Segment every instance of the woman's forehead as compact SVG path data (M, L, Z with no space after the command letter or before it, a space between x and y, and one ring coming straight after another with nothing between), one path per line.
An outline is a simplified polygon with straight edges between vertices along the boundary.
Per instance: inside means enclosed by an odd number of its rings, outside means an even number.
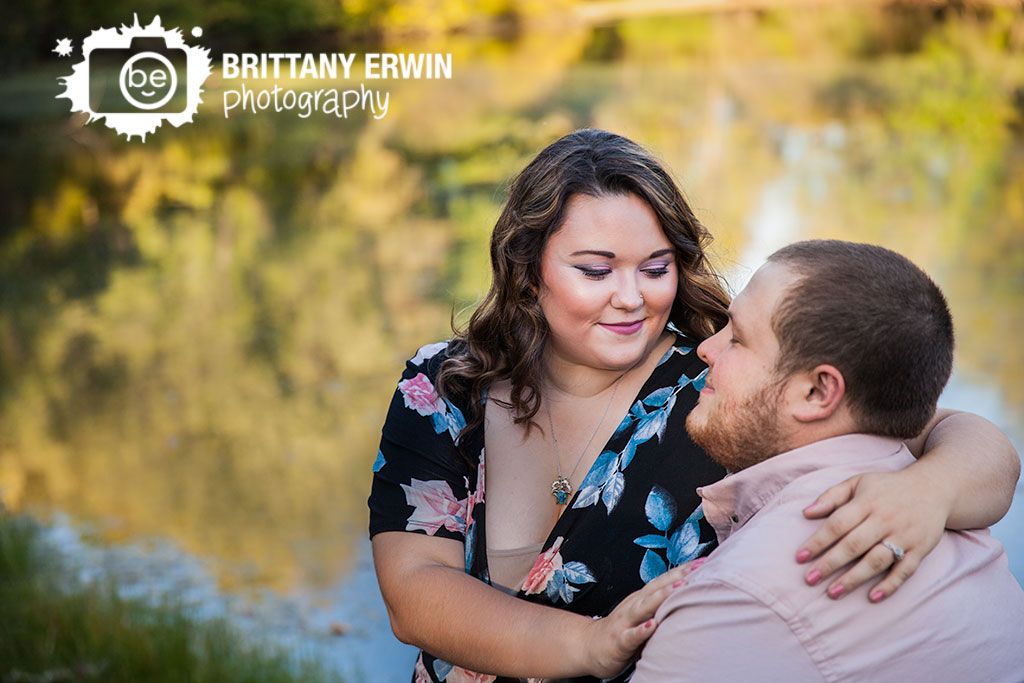
M671 244L664 233L652 208L642 199L632 194L595 197L588 195L573 195L567 204L565 218L560 229L550 237L549 246L567 254L577 251L596 251L613 253L616 257L641 252L645 255L660 249L671 248Z

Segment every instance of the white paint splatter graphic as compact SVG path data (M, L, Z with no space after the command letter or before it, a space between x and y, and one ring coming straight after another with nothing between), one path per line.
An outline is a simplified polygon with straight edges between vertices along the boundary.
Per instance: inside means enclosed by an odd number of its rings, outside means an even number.
M63 38L58 40L56 46L52 51L58 54L59 56L64 57L70 56L73 50L72 41L68 38Z
M180 29L163 29L158 15L144 28L135 14L133 26L122 25L120 29L95 29L83 43L83 61L74 65L72 74L59 79L65 86L65 91L56 97L71 100L71 110L89 114L88 122L103 119L106 125L130 139L137 134L145 142L146 135L154 132L165 121L176 127L192 122L201 101L202 86L212 72L209 49L186 45ZM115 91L106 81L112 73L117 73ZM174 96L184 91L185 102L182 107ZM101 64L96 64L93 58L101 55Z

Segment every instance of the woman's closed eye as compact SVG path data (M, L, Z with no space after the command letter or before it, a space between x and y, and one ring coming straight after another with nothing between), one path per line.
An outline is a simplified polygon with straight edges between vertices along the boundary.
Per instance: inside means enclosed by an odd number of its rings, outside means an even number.
M669 270L667 265L663 265L659 266L642 269L642 272L652 279L656 279L664 276L668 274Z
M609 275L613 271L609 268L602 268L586 266L575 266L584 276L590 279L600 280ZM657 279L669 274L669 269L668 265L659 265L641 269L642 272L651 279Z
M602 279L611 273L611 268L598 268L586 266L575 266L576 269L583 273L584 276L588 278L598 280Z

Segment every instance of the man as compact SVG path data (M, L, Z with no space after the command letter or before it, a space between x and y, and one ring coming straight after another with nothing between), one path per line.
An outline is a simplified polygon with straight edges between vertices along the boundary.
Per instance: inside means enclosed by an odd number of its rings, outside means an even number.
M938 545L899 591L887 598L866 584L833 601L844 590L806 584L791 553L821 522L805 519L801 509L822 490L858 473L901 469L914 459L901 439L916 436L931 418L952 366L953 326L943 295L929 278L905 258L881 247L834 241L811 241L790 245L773 254L731 304L729 325L699 346L698 353L710 365L704 389L686 424L693 439L732 473L723 480L700 490L704 513L717 532L720 546L657 611L660 626L643 651L633 683L669 681L974 681L1018 683L1024 680L1024 593L1010 573L1003 548L987 531L945 532ZM887 555L886 562L901 561L903 550L888 538L870 553Z

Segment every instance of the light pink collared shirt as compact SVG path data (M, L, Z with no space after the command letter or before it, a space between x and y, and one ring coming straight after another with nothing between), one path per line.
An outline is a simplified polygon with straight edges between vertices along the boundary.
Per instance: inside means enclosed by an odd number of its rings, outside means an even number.
M795 563L795 550L822 522L803 518L802 509L830 486L861 472L899 470L914 460L901 441L855 433L828 439L775 456L699 490L705 515L717 533L720 546L658 610L659 627L643 651L632 683L656 683L668 681L735 682L768 681L947 682L1024 683L1024 592L1010 572L1003 546L986 531L945 532L937 547L895 594L876 605L866 598L876 579L868 582L836 602L826 595L827 578L812 588L803 581L807 566Z

